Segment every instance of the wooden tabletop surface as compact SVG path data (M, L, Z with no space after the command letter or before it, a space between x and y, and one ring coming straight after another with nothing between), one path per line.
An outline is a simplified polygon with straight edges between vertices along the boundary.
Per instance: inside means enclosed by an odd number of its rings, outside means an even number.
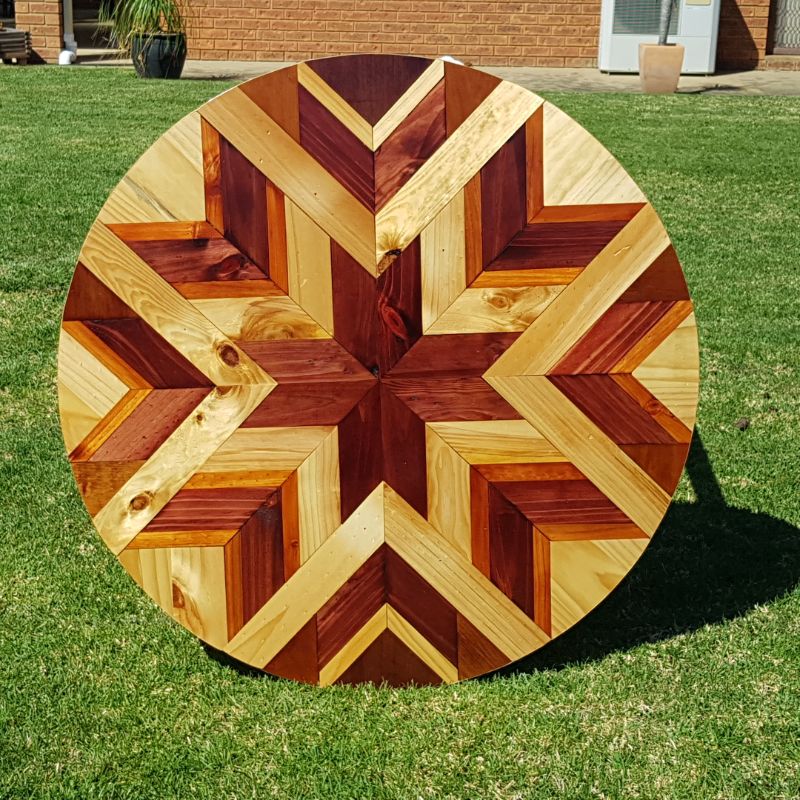
M254 79L217 97L167 131L129 171L108 199L84 242L66 304L59 350L59 400L65 443L80 491L101 537L137 582L167 613L213 647L273 674L322 685L371 681L397 685L451 682L489 672L528 655L584 617L630 570L656 530L679 480L694 426L699 370L694 313L677 256L655 211L618 162L582 127L538 96L487 74L440 60L360 55L307 62Z

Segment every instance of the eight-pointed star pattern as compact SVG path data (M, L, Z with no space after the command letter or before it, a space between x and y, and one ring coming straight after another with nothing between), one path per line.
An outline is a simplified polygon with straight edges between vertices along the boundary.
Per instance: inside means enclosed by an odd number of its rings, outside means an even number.
M692 307L677 258L652 207L617 162L574 121L533 94L486 74L441 61L387 56L357 56L309 62L264 76L224 93L175 125L132 168L109 198L84 243L66 305L59 356L59 395L65 440L76 478L99 533L134 578L168 613L211 645L275 674L315 683L383 681L393 684L449 682L490 671L534 651L587 614L627 573L657 528L679 479L694 424L698 367Z

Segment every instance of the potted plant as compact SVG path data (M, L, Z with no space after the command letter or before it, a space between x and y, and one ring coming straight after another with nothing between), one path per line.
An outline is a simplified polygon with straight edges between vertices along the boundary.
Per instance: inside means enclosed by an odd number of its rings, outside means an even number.
M684 58L684 46L676 43L669 44L667 41L675 0L661 0L660 6L658 44L639 44L639 63L641 84L644 92L651 93L674 93L677 89Z
M151 78L179 78L186 59L186 17L183 6L184 0L103 0L100 10L100 20L111 24L120 48L131 55L135 70L140 77Z

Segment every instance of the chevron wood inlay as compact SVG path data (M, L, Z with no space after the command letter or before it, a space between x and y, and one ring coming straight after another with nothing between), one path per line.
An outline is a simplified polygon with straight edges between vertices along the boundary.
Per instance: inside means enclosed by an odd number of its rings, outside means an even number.
M544 645L589 613L630 570L659 524L681 475L695 420L699 371L696 322L680 264L656 212L617 161L570 117L520 87L456 64L411 57L360 55L307 62L257 78L214 99L171 128L138 160L105 203L82 248L64 311L59 350L58 396L65 443L80 492L102 538L138 584L177 622L234 658L279 676L321 685L383 682L393 685L450 683L496 670Z

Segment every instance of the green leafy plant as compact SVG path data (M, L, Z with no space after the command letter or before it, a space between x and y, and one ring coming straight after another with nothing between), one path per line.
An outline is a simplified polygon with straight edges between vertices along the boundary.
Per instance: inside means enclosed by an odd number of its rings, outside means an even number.
M101 22L110 23L121 49L130 52L132 39L141 36L147 38L160 34L181 34L186 32L187 10L181 0L103 0L100 7L99 18Z

